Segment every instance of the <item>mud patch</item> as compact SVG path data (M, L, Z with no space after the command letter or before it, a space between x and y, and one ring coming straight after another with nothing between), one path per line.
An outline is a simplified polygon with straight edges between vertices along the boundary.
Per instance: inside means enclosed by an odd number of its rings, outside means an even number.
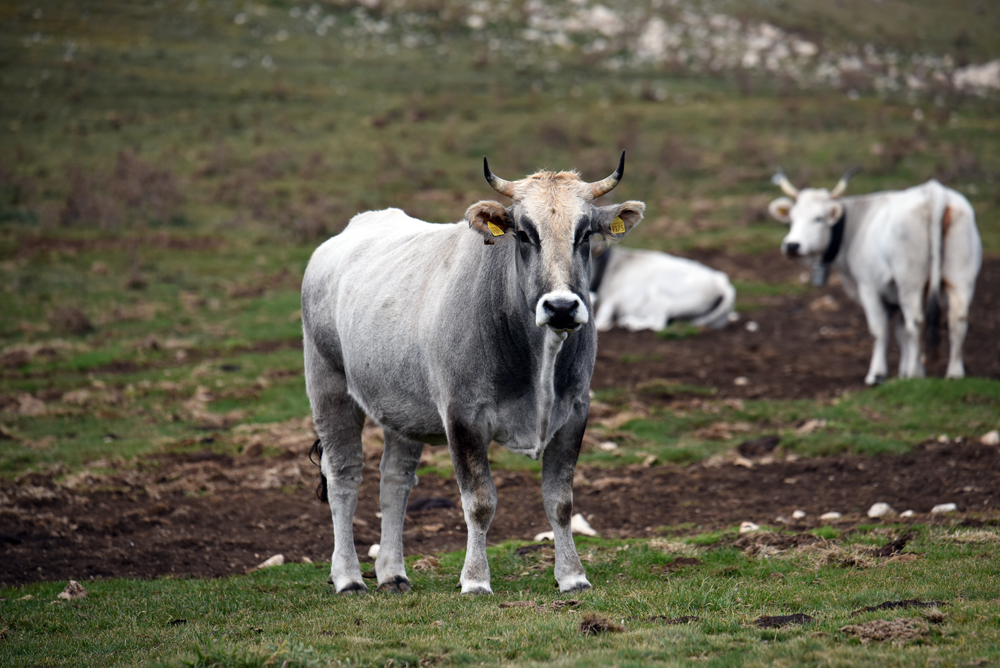
M795 624L802 625L812 622L812 617L807 614L798 613L796 614L781 616L762 616L753 622L754 625L761 629L772 628L779 628Z
M856 638L865 646L873 641L880 642L890 641L895 645L904 645L929 633L929 626L924 620L910 618L898 618L891 620L875 620L857 625L850 625L842 627L840 631Z

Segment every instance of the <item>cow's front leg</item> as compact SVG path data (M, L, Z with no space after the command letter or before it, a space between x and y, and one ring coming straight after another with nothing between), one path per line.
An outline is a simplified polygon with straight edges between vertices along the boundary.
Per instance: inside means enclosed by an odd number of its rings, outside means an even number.
M381 475L380 486L380 506L382 514L380 550L375 565L380 590L387 591L406 592L411 589L404 565L402 535L409 495L417 480L415 473L424 446L385 429L385 446L380 466Z
M571 530L571 518L573 514L573 477L586 425L589 405L581 404L574 409L574 414L547 446L543 458L542 483L543 504L554 533L555 560L554 575L561 591L567 592L591 588L576 549Z
M873 352L869 370L865 380L866 385L873 385L883 382L888 375L887 355L889 320L889 315L885 305L875 289L868 287L859 286L859 297L864 310L870 333L874 339Z
M468 531L467 552L460 580L462 594L492 594L486 548L486 535L495 512L497 496L488 461L488 449L489 441L487 437L461 420L453 419L448 426L448 442L459 487Z

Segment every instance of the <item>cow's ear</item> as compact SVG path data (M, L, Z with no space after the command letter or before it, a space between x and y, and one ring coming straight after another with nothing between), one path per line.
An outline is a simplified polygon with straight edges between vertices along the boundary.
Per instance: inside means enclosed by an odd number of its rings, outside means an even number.
M645 203L638 201L629 201L619 204L596 208L597 214L593 221L593 230L603 236L606 241L617 241L624 237L630 230L642 220L645 207Z
M838 202L831 203L830 214L827 220L827 225L834 226L840 219L843 212L843 205Z
M482 235L486 244L492 244L496 241L512 235L513 225L510 212L499 203L492 200L484 200L474 204L467 209L465 217L471 228Z
M794 205L794 201L787 197L780 197L775 199L769 204L768 209L771 216L776 220L784 224L791 224L790 211Z

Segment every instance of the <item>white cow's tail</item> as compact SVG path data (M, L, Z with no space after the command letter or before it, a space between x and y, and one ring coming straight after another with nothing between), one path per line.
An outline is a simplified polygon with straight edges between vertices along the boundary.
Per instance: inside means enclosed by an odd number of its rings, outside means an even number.
M944 218L947 210L947 192L943 185L936 180L928 181L931 199L930 242L930 281L928 286L926 312L925 316L926 338L929 356L936 358L938 347L940 343L940 318L941 314L940 299L942 276L942 257Z
M720 294L712 309L692 320L691 324L698 326L706 326L718 329L724 327L729 321L729 315L732 311L736 300L736 291L726 276L720 272L718 276L718 286Z

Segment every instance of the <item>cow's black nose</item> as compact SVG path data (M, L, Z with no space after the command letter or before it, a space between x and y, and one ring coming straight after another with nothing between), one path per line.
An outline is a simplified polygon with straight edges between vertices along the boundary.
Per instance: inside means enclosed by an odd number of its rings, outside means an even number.
M580 301L561 298L545 299L542 305L545 313L548 317L548 325L555 329L574 329L580 324L576 322L575 316Z
M790 257L795 257L798 255L800 244L795 242L786 244L786 254Z

